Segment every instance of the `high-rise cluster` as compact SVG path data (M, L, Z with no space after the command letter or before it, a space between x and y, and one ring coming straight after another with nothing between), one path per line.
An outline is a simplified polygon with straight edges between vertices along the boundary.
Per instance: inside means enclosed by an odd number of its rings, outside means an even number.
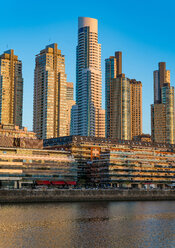
M154 103L151 107L151 130L152 138L153 142L162 143L167 143L174 144L175 142L175 115L174 110L175 112L174 103L174 89L175 88L170 85L170 71L166 69L166 63L164 62L160 62L159 65L159 69L155 71L154 72Z
M111 56L105 60L105 111L102 107L102 83L101 60L101 46L98 41L98 22L95 18L79 17L78 22L78 43L76 51L76 101L74 101L74 88L73 83L67 81L67 76L65 73L65 57L58 48L56 43L47 46L36 55L34 76L33 129L39 139L46 139L72 135L103 137L121 140L138 140L145 137L142 133L142 82L134 79L130 79L123 74L122 67L122 51L117 51L114 56ZM0 56L0 124L22 126L23 85L22 70L22 63L15 54L13 50L9 50ZM151 107L151 127L152 141L154 142L175 144L175 137L174 88L170 84L170 71L166 70L166 66L165 62L160 62L158 70L154 71L154 103Z
M114 57L112 56L105 60L105 79L106 85L105 83L106 93L106 136L109 138L113 138L126 140L130 140L134 137L142 134L142 83L134 79L130 80L129 78L125 77L125 74L122 74L122 52L116 52Z

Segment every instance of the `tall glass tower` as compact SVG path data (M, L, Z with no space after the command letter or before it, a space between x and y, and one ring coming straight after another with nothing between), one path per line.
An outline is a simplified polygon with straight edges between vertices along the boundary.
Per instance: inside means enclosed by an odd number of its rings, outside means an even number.
M102 89L101 66L101 46L98 42L98 22L96 19L84 17L79 17L78 22L78 38L77 53L76 76L76 100L78 111L78 134L82 136L99 136L99 128L105 125L105 119L103 123L99 122L99 115L101 109Z

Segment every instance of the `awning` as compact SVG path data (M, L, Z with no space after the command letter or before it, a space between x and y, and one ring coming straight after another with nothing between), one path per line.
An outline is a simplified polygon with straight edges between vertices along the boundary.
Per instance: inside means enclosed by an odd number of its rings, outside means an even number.
M63 185L67 184L63 181L52 181L52 183L51 181L52 185Z
M51 184L50 181L36 181L36 184L39 185L50 185Z
M76 185L76 181L67 181L66 183L69 185Z

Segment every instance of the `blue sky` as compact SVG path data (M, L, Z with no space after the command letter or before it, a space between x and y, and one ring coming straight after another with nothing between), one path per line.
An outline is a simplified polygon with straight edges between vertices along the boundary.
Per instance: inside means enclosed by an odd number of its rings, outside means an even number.
M24 93L23 125L28 127L31 131L33 118L33 89L34 73L35 55L47 45L56 42L64 55L66 60L66 68L67 80L75 83L77 31L78 16L83 16L97 18L99 22L99 41L102 45L102 67L103 105L104 108L104 77L104 59L115 54L113 53L119 50L123 52L123 72L127 77L136 79L142 81L143 85L143 133L150 133L150 105L153 101L153 70L157 69L158 62L163 61L167 62L167 69L171 69L171 85L175 86L175 33L174 29L175 23L175 17L174 12L175 6L175 2L169 0L165 1L157 0L146 0L139 1L135 0L95 1L58 1L32 0L28 1L12 0L1 2L0 27L0 54L9 49L14 49L16 54L23 63Z

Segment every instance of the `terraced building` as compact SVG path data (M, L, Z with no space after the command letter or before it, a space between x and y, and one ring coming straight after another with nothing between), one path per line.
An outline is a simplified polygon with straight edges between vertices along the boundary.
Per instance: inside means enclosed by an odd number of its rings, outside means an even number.
M142 188L151 187L160 188L173 186L175 183L175 146L168 144L161 144L148 142L134 141L130 141L111 139L76 136L69 136L67 137L62 137L53 139L45 140L44 143L45 148L50 149L63 149L72 153L78 165L78 172L79 182L86 185L100 186L127 187L144 187Z
M70 153L62 151L45 151L41 149L31 149L17 148L0 148L0 188L3 187L19 188L28 186L29 187L37 185L50 185L54 186L67 184L67 185L76 183L77 175L77 171L76 166L74 160L70 155Z
M37 139L36 134L32 132L28 132L26 128L21 129L17 126L9 125L0 125L0 188L8 187L13 188L30 187L34 187L37 185L43 186L46 185L56 187L72 185L76 184L77 178L77 167L74 159L71 155L70 152L64 151L43 150L43 140Z

